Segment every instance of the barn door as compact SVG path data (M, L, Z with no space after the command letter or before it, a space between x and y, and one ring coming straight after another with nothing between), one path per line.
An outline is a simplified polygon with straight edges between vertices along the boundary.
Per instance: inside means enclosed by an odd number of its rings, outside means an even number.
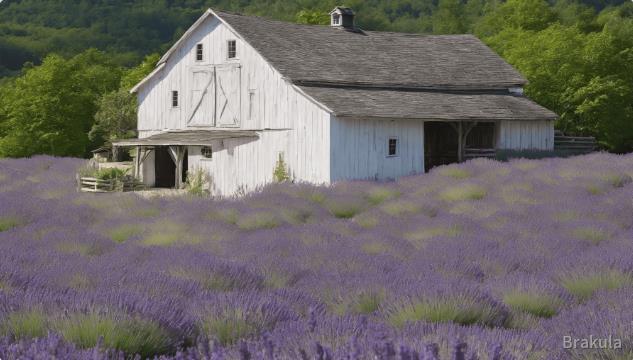
M213 68L208 68L204 69L192 69L191 74L191 81L192 87L190 99L189 114L187 121L187 126L211 126L215 125L215 102L216 98L215 91L215 77Z
M226 66L216 67L216 120L217 126L235 126L239 125L241 104L240 99L241 70L240 66L234 65Z

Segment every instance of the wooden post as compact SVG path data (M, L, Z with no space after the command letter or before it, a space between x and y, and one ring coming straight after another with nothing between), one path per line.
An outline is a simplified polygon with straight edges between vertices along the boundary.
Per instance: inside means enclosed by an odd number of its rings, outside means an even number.
M463 126L461 120L458 124L458 161L460 164L463 160L463 146L464 148L463 141Z
M140 164L141 150L141 146L136 146L135 166L134 171L134 175L135 177L139 177L140 169Z

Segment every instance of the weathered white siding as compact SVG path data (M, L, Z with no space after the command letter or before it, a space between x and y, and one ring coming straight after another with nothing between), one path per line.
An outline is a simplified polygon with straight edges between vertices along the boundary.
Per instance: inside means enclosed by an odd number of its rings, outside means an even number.
M215 195L230 195L239 188L253 189L270 181L277 156L282 151L291 173L299 180L318 184L330 182L329 138L330 132L330 114L325 108L305 96L274 69L248 44L217 18L209 17L172 55L161 72L146 83L139 91L138 129L140 139L167 130L234 128L260 130L260 140L228 140L216 149L213 160L204 160L195 149L190 149L188 163L190 168L201 167L208 169L215 182ZM220 116L216 103L224 100L219 92L213 94L214 88L208 89L207 100L200 101L200 96L212 75L216 76L230 100L230 104L237 120L233 125L230 118ZM237 50L237 59L227 59L227 40L236 40ZM196 46L203 43L204 61L195 61ZM179 108L172 108L172 91L179 91ZM149 181L148 172L153 172L153 165L144 165L144 173Z
M424 172L424 122L417 120L399 120L333 119L331 126L331 177L332 181L347 179L389 179ZM397 138L399 143L399 154L394 157L388 157L388 140L391 136Z
M554 125L553 121L500 121L498 126L497 135L497 149L503 149L526 150L528 149L551 150L554 148Z

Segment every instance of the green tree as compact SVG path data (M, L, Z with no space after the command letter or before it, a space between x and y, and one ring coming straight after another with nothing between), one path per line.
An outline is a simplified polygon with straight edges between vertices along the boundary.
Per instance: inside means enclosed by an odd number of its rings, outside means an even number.
M456 34L465 32L465 27L463 23L463 14L464 12L462 2L459 0L440 0L437 9L433 15L433 33L438 34Z
M303 24L324 25L328 25L330 22L330 15L326 12L322 12L310 10L302 10L297 14L296 21L298 23Z
M100 99L98 103L98 110L95 115L94 120L94 124L88 135L91 141L97 143L110 142L118 139L131 138L136 136L137 120L137 104L135 95L130 93L125 89L119 89L119 90L105 94Z
M142 80L155 69L156 65L160 59L161 55L155 53L145 57L145 58L141 64L133 68L126 71L123 75L121 79L121 89L129 90L131 89Z
M22 157L37 154L48 154L60 156L85 156L89 149L88 131L92 128L94 115L97 110L97 101L101 95L118 87L121 74L119 67L113 65L105 54L96 50L89 50L68 60L56 55L47 56L41 65L30 69L16 79L14 85L6 92L2 106L4 135L0 141L0 156L9 157Z

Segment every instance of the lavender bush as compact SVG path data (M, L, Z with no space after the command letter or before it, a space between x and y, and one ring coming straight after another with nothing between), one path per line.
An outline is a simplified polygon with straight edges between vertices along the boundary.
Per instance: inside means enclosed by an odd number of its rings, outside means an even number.
M212 200L193 196L173 199L145 199L131 193L99 195L76 193L73 174L85 163L81 160L46 157L0 161L0 359L124 359L129 358L198 359L631 359L633 348L633 156L595 154L567 159L517 160L506 163L482 160L437 168L429 174L404 178L394 183L348 182L325 188L285 183L272 185L260 192L238 200ZM599 348L563 348L566 339L607 338Z

